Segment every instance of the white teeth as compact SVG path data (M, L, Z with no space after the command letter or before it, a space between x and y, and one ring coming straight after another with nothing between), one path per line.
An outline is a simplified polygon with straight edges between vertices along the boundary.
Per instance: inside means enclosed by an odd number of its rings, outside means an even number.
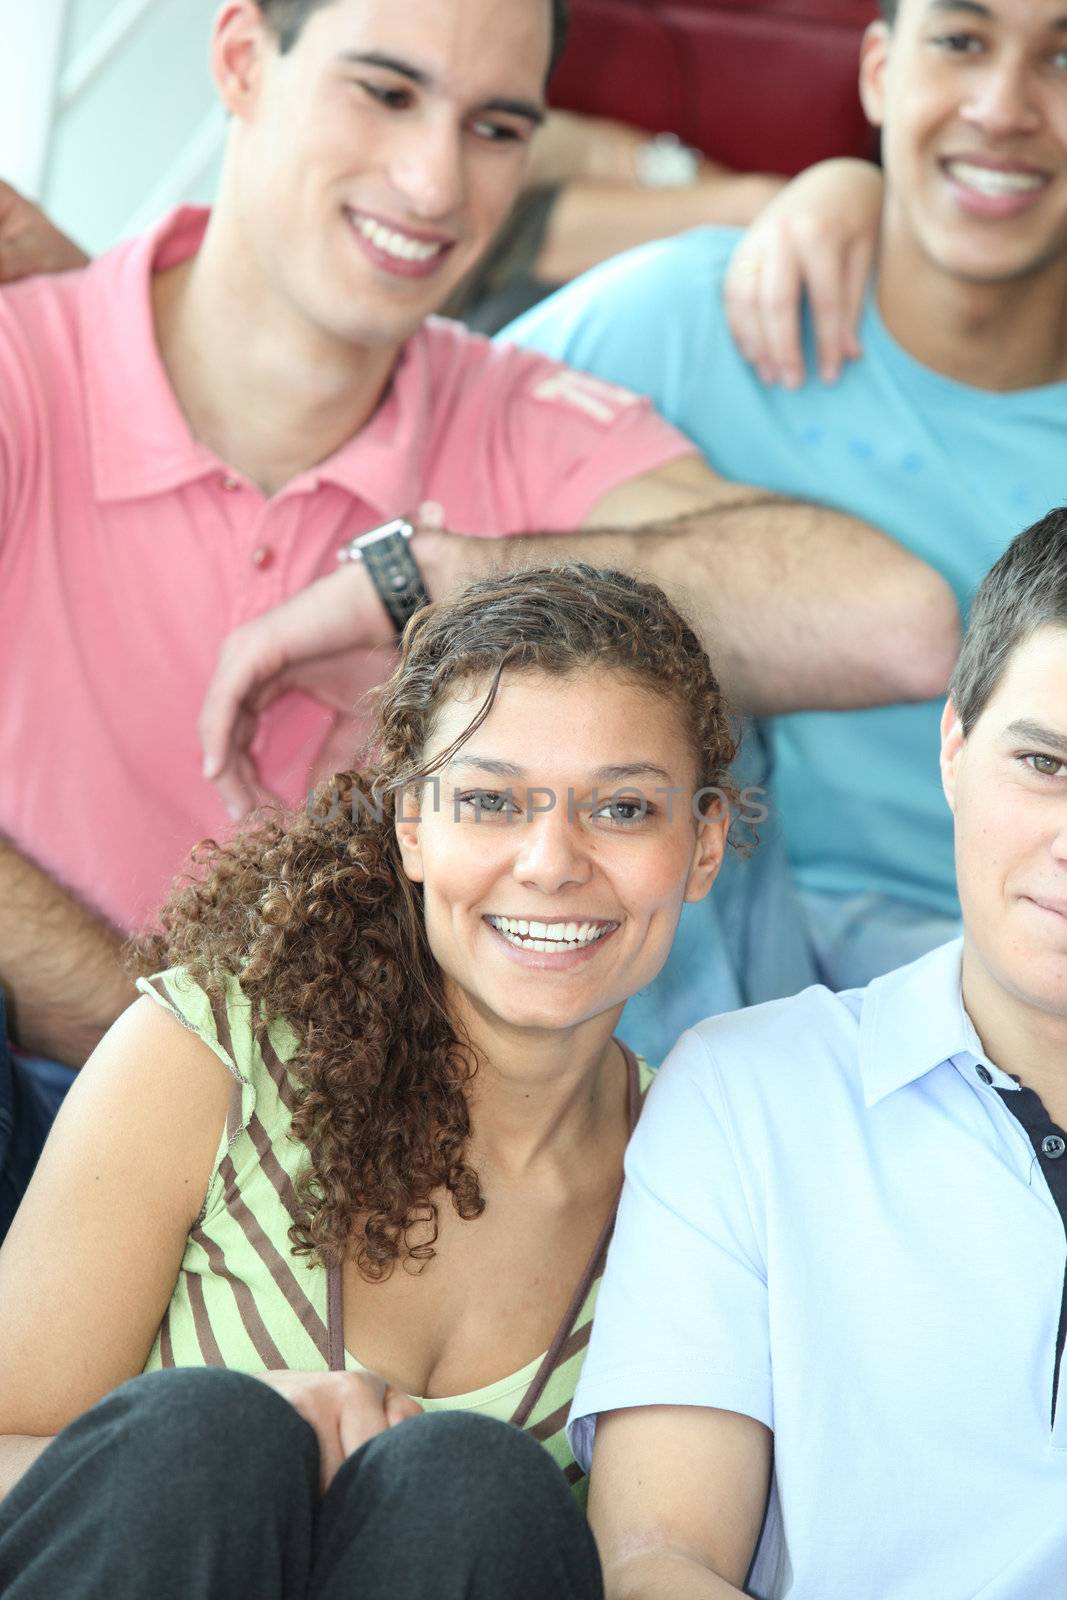
M362 218L357 223L358 231L381 251L402 260L426 262L441 252L443 245L414 239L394 231L370 218Z
M1044 177L1035 174L1000 170L975 165L962 161L950 162L948 169L953 177L977 193L994 198L1032 192L1044 187Z
M575 949L600 939L610 930L610 925L588 922L559 922L547 925L542 922L491 916L487 920L512 943L520 948L555 952Z

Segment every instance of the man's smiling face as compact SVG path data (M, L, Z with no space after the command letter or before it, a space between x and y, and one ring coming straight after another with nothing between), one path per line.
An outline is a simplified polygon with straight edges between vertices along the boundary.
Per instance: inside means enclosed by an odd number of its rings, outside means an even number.
M946 791L955 816L957 874L968 947L999 990L1034 1010L1067 1018L1067 628L1053 624L1040 627L1014 648L998 686L965 739L951 706L946 710L942 764Z
M883 131L883 152L887 178L887 248L910 247L949 275L974 283L1007 283L1045 271L1067 272L1067 0L901 0L895 24L875 23L865 39L861 83L867 114Z
M215 40L216 75L235 121L233 194L254 270L294 312L328 337L376 348L401 343L443 302L484 251L509 211L522 182L529 141L542 116L553 19L549 0L335 0L310 14L291 49L285 51L251 0L236 0L221 13Z

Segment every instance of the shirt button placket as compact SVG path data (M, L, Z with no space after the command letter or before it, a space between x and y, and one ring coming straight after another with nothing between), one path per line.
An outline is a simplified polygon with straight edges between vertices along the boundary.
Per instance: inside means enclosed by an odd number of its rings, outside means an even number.
M1043 1155L1051 1160L1057 1160L1062 1157L1067 1149L1067 1143L1062 1136L1055 1134L1045 1135L1041 1142L1041 1150Z
M246 590L247 616L256 616L277 604L282 597L280 591L282 576L279 537L286 525L286 501L268 500L257 501L255 515L250 519L246 532L245 558L248 581Z

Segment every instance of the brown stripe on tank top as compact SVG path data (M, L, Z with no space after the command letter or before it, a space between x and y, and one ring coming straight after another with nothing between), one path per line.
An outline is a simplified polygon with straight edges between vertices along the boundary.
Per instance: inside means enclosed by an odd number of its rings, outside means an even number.
M236 1063L225 997L212 992L208 997L215 1025L217 1039L220 1046L232 1062Z
M226 1128L226 1136L227 1148L232 1145L241 1129L243 1106L243 1086L240 1081L236 1081L232 1090L227 1111Z
M166 1369L173 1368L175 1364L170 1326L170 1308L168 1307L160 1327L160 1356L161 1366Z
M187 1278L188 1296L196 1334L205 1365L219 1368L225 1364L214 1336L204 1299L202 1282L197 1274L189 1274Z
M161 978L153 977L144 980L147 985L165 1001L168 1009L173 1010L174 1006L174 1002L172 998ZM178 1019L184 1021L183 1017Z
M294 1088L287 1068L271 1044L265 1030L260 1030L257 1036L263 1062L270 1077L275 1085L282 1102L291 1115L295 1108L296 1098Z
M261 1318L249 1286L230 1271L226 1263L224 1254L218 1243L200 1229L194 1229L190 1237L204 1252L213 1275L227 1282L233 1295L245 1332L267 1370L280 1370L288 1365L272 1340Z
M219 1170L227 1191L227 1210L266 1267L274 1283L296 1315L324 1361L328 1358L327 1328L324 1322L299 1284L289 1264L269 1239L241 1196L232 1160L227 1155L220 1164Z
M575 1330L561 1346L556 1358L555 1367L556 1371L562 1366L587 1347L591 1336L593 1318L590 1316L582 1327Z
M560 1407L537 1423L527 1428L528 1432L539 1441L543 1442L561 1431L565 1425L571 1408L571 1401L569 1400Z
M295 1188L290 1177L279 1161L273 1149L269 1134L257 1116L250 1117L247 1131L260 1159L260 1166L272 1184L289 1216L295 1217L298 1203Z

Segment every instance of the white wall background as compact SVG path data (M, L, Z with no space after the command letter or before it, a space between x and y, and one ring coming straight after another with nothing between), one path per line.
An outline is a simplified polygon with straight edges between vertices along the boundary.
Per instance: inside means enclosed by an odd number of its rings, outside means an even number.
M225 124L206 69L209 28L219 0L0 0L0 174L42 200L57 222L94 253L145 225L173 204L210 199L216 180Z

